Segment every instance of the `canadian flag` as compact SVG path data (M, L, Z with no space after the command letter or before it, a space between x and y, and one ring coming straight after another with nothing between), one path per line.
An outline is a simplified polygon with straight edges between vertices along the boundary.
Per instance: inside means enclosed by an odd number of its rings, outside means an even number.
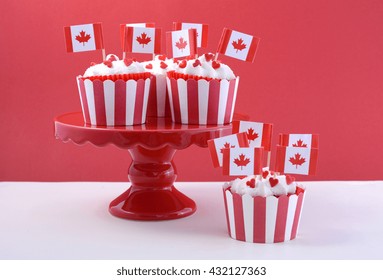
M235 133L246 132L249 143L249 147L263 147L267 151L271 151L271 147L272 133L273 125L271 124L257 122L243 121L233 121L232 126L232 132Z
M276 158L275 171L287 174L315 175L317 166L318 154L318 149L316 148L292 147L280 146L278 144L276 152Z
M279 137L279 145L283 146L302 147L311 148L309 147L315 148L319 148L319 135L317 134L280 134Z
M196 29L185 29L183 30L173 31L167 32L166 36L167 52L168 57L178 58L182 58L190 56L194 56L197 52L197 35Z
M260 39L251 35L235 31L230 29L224 28L218 47L217 53L220 53L225 55L231 57L244 61L253 62L255 57L256 52Z
M212 159L214 168L215 167L222 167L223 159L223 150L228 148L245 147L249 147L248 142L248 140L246 136L246 133L236 133L238 134L234 134L222 137L209 140L208 141L208 147L211 154Z
M76 52L91 51L99 49L104 49L102 30L102 26L101 23L94 23L90 24L86 24L69 26L64 26L64 32L66 43L67 52Z
M120 24L120 36L121 46L122 50L124 50L124 46L125 42L124 43L125 33L125 27L130 27L128 26L135 27L146 27L153 28L155 27L155 23L130 23L126 24Z
M191 23L177 22L173 22L173 30L179 30L192 29L192 28L196 29L197 35L196 33L197 39L197 47L199 48L203 47L207 47L208 35L208 26L207 24L197 23Z
M259 174L263 173L262 172L263 147L257 148L248 148L232 148L223 150L223 174L233 176L245 176Z
M146 53L151 54L155 53L156 54L161 53L161 29L157 28L136 26L125 26L124 38L123 51L130 53Z

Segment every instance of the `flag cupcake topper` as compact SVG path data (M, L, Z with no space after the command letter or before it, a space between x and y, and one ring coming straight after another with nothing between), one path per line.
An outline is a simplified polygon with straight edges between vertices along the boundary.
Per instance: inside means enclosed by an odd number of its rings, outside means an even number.
M232 133L246 132L250 147L263 147L266 152L267 150L267 161L266 166L270 166L271 156L271 147L272 133L273 125L271 124L257 122L243 121L233 121L233 126Z
M316 171L318 156L318 148L293 147L277 146L276 160L275 171L287 174L315 175Z
M125 39L125 27L130 27L128 26L135 27L144 27L155 28L155 23L149 22L147 23L132 23L120 24L120 36L121 46L122 50L124 50L124 46L125 42L124 37ZM126 54L127 53L123 52L123 58L125 58Z
M102 23L93 23L89 24L86 24L67 26L64 27L64 32L67 52L77 52L92 51L100 49L102 50L103 60L105 60L105 50L103 40L102 27Z
M207 24L199 23L193 23L177 22L173 22L173 30L179 30L196 29L197 43L197 47L199 48L203 47L207 47L208 37L208 26Z
M124 39L123 49L124 53L138 53L157 54L161 52L161 29L157 28L136 26L125 26Z
M248 140L245 132L241 132L243 133L239 133L213 139L208 141L208 145L211 155L213 162L214 167L222 167L223 159L223 150L227 148L245 147L249 147Z
M223 174L233 176L245 176L253 174L262 174L262 169L263 147L260 148L229 148L223 150Z
M168 57L179 58L184 58L190 56L195 56L197 52L197 38L196 33L197 35L196 29L187 29L183 30L173 31L166 33L167 55Z
M218 56L218 53L244 61L253 62L255 57L256 52L260 39L254 36L233 30L226 28L224 28L218 47L216 56L216 60Z

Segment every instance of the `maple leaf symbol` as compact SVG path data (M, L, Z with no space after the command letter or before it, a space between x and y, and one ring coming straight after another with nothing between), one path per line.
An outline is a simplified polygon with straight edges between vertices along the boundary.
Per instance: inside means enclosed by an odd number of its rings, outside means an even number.
M233 41L232 44L234 48L237 51L235 52L241 51L246 48L246 44L243 44L243 40L244 39L240 38L237 41Z
M235 148L235 145L230 145L230 143L226 142L222 148L220 150L221 153L223 153L223 150L226 148Z
M151 42L151 37L148 37L146 33L142 33L139 37L136 37L136 41L140 44L141 44L143 48L150 42Z
M82 30L79 34L81 35L77 35L75 38L79 43L83 43L83 47L85 44L86 43L87 43L91 37L88 33L87 35L86 32Z
M253 141L257 138L259 137L258 133L255 133L253 128L249 128L246 133L247 135L247 139L248 137L249 142L252 141Z
M301 157L302 156L298 153L296 153L294 157L290 157L289 161L298 168L298 165L301 165L306 162L305 158Z
M292 145L294 147L307 147L307 144L305 144L304 145L303 140L299 139L298 141L297 139L297 143Z
M243 170L243 167L247 165L249 162L250 164L250 159L245 157L245 155L244 154L240 154L238 158L235 158L233 162L239 167L241 167L241 170Z
M187 41L184 41L183 37L181 37L178 42L176 42L175 46L182 51L184 50L187 45Z

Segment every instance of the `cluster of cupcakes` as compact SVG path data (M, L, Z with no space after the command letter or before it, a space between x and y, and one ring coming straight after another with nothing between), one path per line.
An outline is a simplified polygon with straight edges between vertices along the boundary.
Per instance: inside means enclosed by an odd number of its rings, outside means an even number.
M214 59L214 54L207 53L195 58L178 60L170 59L163 55L158 55L149 61L139 62L134 59L120 59L115 55L108 55L102 63L91 65L83 75L77 77L81 103L85 121L88 124L102 126L119 126L143 124L147 117L171 117L174 122L186 124L225 124L231 122L233 114L239 78L235 76L230 67Z

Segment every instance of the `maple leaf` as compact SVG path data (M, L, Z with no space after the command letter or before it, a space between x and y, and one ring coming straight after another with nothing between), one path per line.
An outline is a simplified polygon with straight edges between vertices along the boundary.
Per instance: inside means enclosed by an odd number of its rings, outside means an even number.
M87 35L86 32L82 30L79 34L81 35L77 35L75 38L79 43L83 43L83 47L85 44L86 43L87 43L91 37L88 33Z
M289 160L292 164L296 166L297 169L299 164L300 165L301 165L306 162L305 158L301 157L302 156L298 153L296 153L294 157L290 157Z
M235 148L235 145L230 145L230 143L226 142L222 148L220 150L221 153L223 153L223 150L226 148Z
M176 42L175 46L179 49L180 49L182 53L183 49L187 46L187 41L184 41L183 37L181 37L178 42Z
M304 145L303 140L299 139L298 141L297 139L297 143L292 145L294 147L307 147L307 144L305 144Z
M240 154L238 158L235 158L233 162L239 167L241 167L241 170L243 170L243 167L247 165L249 162L250 164L250 159L245 157L245 155L244 154Z
M254 133L254 129L253 128L249 128L246 133L247 135L247 139L248 137L249 142L252 141L253 141L257 138L259 137L258 133Z
M246 48L246 44L243 44L243 40L244 39L240 38L237 41L233 41L232 44L234 48L237 51L235 52L241 51Z
M139 37L136 37L136 41L140 44L141 44L143 48L150 42L151 42L151 37L147 36L147 34L146 33L142 33Z

